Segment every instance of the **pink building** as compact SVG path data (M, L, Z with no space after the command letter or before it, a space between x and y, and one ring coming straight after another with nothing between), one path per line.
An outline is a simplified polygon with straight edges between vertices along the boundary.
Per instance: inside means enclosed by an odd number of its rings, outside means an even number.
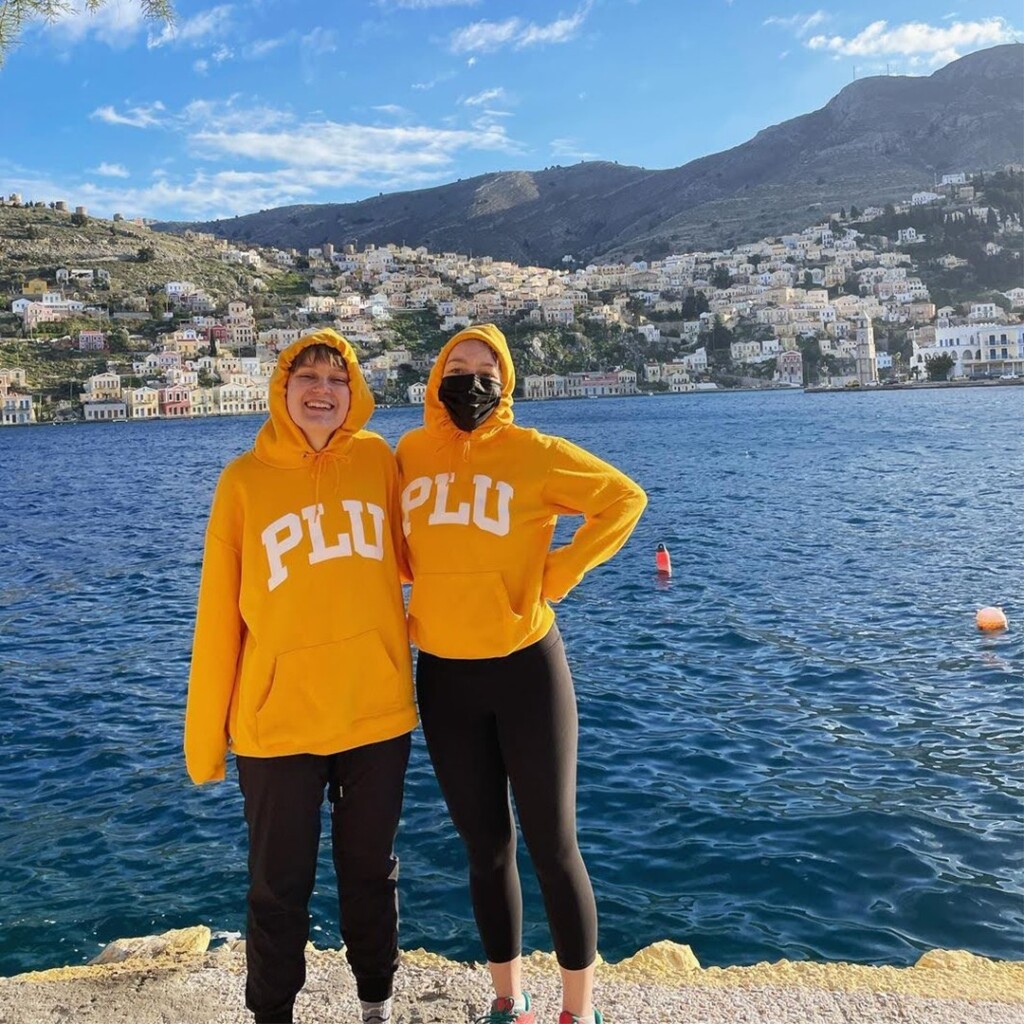
M229 336L229 332L227 327L221 324L215 324L203 328L198 332L209 340L214 340L219 344L227 340Z
M160 370L165 371L173 369L178 370L182 370L182 357L181 353L176 351L164 350L157 354L157 363Z
M158 389L159 416L164 417L186 417L192 415L190 391L186 388L177 386L172 386Z
M80 330L78 337L78 348L82 351L103 351L106 347L106 336L103 331L93 330Z
M780 382L792 385L803 385L803 357L801 352L796 350L786 350L778 353L776 365L776 377Z

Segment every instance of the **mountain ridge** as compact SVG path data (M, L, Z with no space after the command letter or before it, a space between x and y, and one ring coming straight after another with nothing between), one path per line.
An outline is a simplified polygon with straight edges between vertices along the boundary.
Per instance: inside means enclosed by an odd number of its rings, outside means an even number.
M580 262L663 255L673 250L750 241L783 228L797 229L839 205L881 203L931 184L938 174L1024 163L1024 134L1017 128L1024 120L1024 44L1007 44L967 55L922 78L874 76L848 84L819 109L761 130L745 143L673 168L654 170L606 161L590 161L536 171L497 171L431 188L387 194L348 204L310 204L282 207L220 221L155 225L162 230L202 229L235 240L303 249L330 241L334 246L397 243L488 255L521 263L559 264L565 254Z

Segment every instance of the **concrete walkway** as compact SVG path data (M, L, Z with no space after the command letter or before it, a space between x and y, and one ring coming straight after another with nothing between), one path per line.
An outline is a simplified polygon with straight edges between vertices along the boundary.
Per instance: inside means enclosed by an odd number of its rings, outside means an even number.
M998 963L964 953L929 952L914 968L902 969L788 962L743 968L701 969L686 946L660 942L622 963L599 967L596 998L608 1024L847 1024L1024 1024L1024 963ZM252 1020L243 1007L244 953L239 944L208 952L209 930L197 928L113 944L101 955L118 962L0 978L0 1024L241 1024ZM486 1010L489 997L488 974L483 966L456 964L422 950L405 954L396 989L394 1024L467 1024ZM296 1021L305 1024L358 1021L354 984L342 953L309 948L307 983L297 1002ZM538 1010L539 1024L554 1024L560 1007L557 974L552 956L533 954L525 964L524 977Z

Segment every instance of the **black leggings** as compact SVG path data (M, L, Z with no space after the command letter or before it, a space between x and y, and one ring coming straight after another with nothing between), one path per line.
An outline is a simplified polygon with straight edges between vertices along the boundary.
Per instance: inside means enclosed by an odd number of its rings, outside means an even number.
M564 969L577 970L591 966L596 956L597 917L593 890L577 844L575 811L578 720L572 680L557 625L541 641L503 658L465 660L440 658L420 651L417 667L417 686L420 715L430 756L454 824L462 838L468 854L472 903L487 960L504 964L521 954L522 898L516 862L516 837L509 793L510 783L523 833L541 887L558 962Z

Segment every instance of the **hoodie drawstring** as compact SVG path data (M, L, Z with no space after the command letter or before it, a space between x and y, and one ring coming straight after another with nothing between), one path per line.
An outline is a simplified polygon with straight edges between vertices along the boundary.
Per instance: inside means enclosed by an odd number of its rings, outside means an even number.
M339 464L346 464L350 462L350 458L347 454L333 451L326 448L314 453L306 452L303 457L307 459L312 459L312 472L314 480L314 505L319 509L319 493L322 476L326 466L330 465L335 473L335 483L340 485L340 471Z

